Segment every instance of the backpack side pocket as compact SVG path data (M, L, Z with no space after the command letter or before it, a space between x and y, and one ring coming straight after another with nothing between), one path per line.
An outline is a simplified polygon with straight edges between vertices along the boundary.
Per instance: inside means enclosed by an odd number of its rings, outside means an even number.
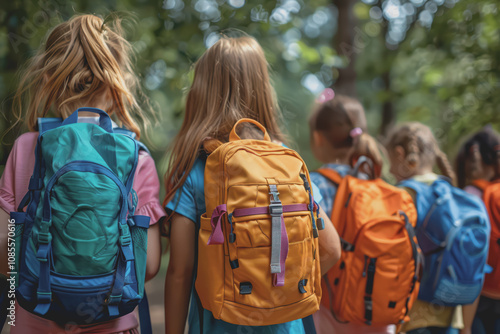
M142 297L144 293L144 286L146 270L147 257L148 232L150 217L144 216L136 215L129 218L133 220L134 224L130 228L133 246L135 263L136 276L138 284L138 294Z

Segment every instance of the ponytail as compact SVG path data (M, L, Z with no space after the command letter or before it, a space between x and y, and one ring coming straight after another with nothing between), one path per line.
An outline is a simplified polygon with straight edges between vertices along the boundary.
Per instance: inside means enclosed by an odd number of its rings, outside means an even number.
M455 174L447 157L445 153L443 153L436 145L436 164L439 169L443 175L451 179L453 184L455 184L456 180L456 178Z
M18 121L24 119L30 131L36 131L38 117L45 117L52 108L58 116L67 117L79 107L86 105L91 106L97 101L103 100L101 104L110 115L115 114L119 125L123 125L140 137L140 128L135 119L139 119L144 126L150 123L145 114L154 115L146 97L143 93L137 76L132 65L132 45L125 39L120 18L114 18L109 24L96 15L77 15L55 27L48 36L44 44L29 62L22 73L19 85L14 100Z
M379 146L377 142L373 137L366 133L362 133L362 134L354 138L353 152L350 160L354 163L359 157L364 156L368 157L373 162L374 166L374 176L377 178L381 176L381 172L383 164L383 160L380 151Z
M418 139L416 135L412 134L407 144L404 148L406 155L405 159L409 166L413 167L417 166L420 162L420 150L418 144Z

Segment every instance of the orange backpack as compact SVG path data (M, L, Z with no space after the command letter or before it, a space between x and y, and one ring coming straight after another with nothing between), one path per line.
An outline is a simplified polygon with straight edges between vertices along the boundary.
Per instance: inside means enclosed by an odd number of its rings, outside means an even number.
M371 180L363 180L354 176L362 165L371 161L365 157L360 157L352 175L342 177L332 169L320 169L318 172L338 185L331 218L341 238L343 252L340 260L323 278L323 294L322 304L330 309L333 315L340 320L362 324L379 326L402 323L409 320L407 314L418 294L419 287L418 274L421 261L421 256L414 230L417 213L411 197L406 191L390 185L379 178Z
M266 326L303 318L317 311L321 298L321 277L318 241L318 227L324 226L322 219L318 218L310 187L309 174L305 163L295 151L272 142L264 127L253 119L242 119L236 123L229 137L229 142L220 145L207 157L204 180L206 211L201 217L198 245L198 271L195 285L203 307L212 312L215 318L237 325ZM264 132L264 140L242 139L236 134L236 127L243 122L253 123Z
M500 180L490 182L486 180L475 180L473 183L476 187L483 191L483 200L489 215L491 228L490 243L488 258L488 264L493 268L492 272L485 275L483 290L489 297L500 298Z

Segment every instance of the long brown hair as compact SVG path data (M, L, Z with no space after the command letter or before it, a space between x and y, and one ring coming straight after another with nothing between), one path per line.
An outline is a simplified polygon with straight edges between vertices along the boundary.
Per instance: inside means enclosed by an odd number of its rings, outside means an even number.
M311 115L310 122L311 131L320 131L328 141L332 148L349 148L349 159L352 165L360 156L365 156L371 159L374 164L374 172L376 177L380 177L383 161L377 141L367 133L366 119L364 109L360 102L356 99L341 95L336 95L333 99L318 104ZM355 136L350 132L356 128L361 129L362 133Z
M430 128L422 123L416 122L408 122L395 127L389 134L386 146L389 151L393 151L398 146L402 147L405 153L405 160L409 166L428 166L432 167L436 164L442 174L448 177L454 182L455 180L455 174L445 153L442 152Z
M80 106L93 106L98 101L105 104L109 115L115 114L119 123L134 132L140 137L139 125L134 118L139 118L144 124L149 122L143 113L152 112L147 99L142 92L138 77L135 75L132 63L132 48L129 42L125 39L120 17L111 16L105 20L95 15L76 15L67 21L59 24L50 32L45 42L35 56L31 58L21 73L21 77L17 91L14 97L14 103L18 120L24 119L30 131L36 131L37 117L45 117L51 109L59 116L65 118Z
M205 138L209 137L224 142L228 141L229 133L236 122L242 118L250 118L259 122L265 127L273 140L284 141L284 136L278 124L279 112L276 101L274 90L270 82L267 63L263 50L256 40L248 36L236 37L221 36L221 38L203 54L194 67L194 79L187 96L184 119L180 130L172 144L168 169L165 175L166 195L164 203L168 202L177 190L181 187L200 152L201 145Z

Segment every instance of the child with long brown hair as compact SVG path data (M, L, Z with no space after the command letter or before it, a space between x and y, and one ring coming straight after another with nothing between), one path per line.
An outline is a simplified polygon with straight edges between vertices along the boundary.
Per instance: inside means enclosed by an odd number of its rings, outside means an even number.
M15 142L0 181L1 260L1 273L7 274L6 247L8 212L15 211L26 193L35 164L35 156L34 151L38 136L37 118L51 115L65 119L77 109L81 107L90 107L102 109L117 122L140 137L140 121L146 122L145 114L150 108L148 104L141 101L143 97L138 78L133 69L132 62L132 47L126 39L119 18L109 17L108 21L94 15L76 15L67 21L59 24L51 30L47 38L23 71L14 102L19 119L24 119L30 132L21 135ZM153 158L144 151L139 153L133 188L137 194L138 201L135 214L150 216L151 226L148 231L146 279L152 278L159 269L160 246L158 220L165 214L159 200L159 182ZM64 333L70 329L83 333L91 332L122 333L138 333L138 321L133 313L102 323L82 326L56 323L45 319L16 306L16 326L11 328L11 333ZM93 113L80 113L77 122L99 124L99 118Z
M205 204L204 173L207 156L203 149L203 144L207 138L228 143L230 131L237 121L243 118L249 118L259 122L266 128L272 141L286 142L286 138L280 129L279 112L269 77L266 58L261 47L255 39L246 36L235 38L222 36L216 43L205 52L197 62L194 69L194 79L187 97L184 120L181 128L172 145L169 168L165 178L167 194L164 202L169 212L171 253L165 284L165 324L167 333L183 333L187 318L190 333L235 333L239 332L252 333L305 333L305 326L301 320L269 326L239 326L215 319L211 312L202 308L193 285L193 279L196 275L197 247L198 231L200 227L200 216L206 211ZM331 225L319 232L319 248L321 260L321 269L331 267L340 255L338 236ZM315 197L320 196L315 192Z
M455 175L446 156L441 150L430 128L418 122L412 122L399 125L391 131L388 137L386 146L391 164L391 172L396 178L398 182L409 179L429 185L435 182L440 177L432 171L436 164L440 171L453 182L455 179ZM418 299L414 304L409 314L411 320L403 325L401 331L411 334L421 333L426 334L447 334L458 333L463 326L462 306L456 307L437 305ZM407 189L415 199L416 194L411 189ZM427 212L418 212L419 216L425 216ZM425 263L426 267L433 264Z
M376 141L367 133L366 120L364 109L360 102L353 98L341 95L335 95L332 89L328 88L318 98L309 120L311 139L310 143L312 151L317 160L323 163L322 169L331 169L343 177L350 173L358 157L367 156L372 162L376 178L380 176L383 160ZM330 311L322 305L319 311L314 315L314 319L317 333L394 333L393 326L366 326L349 323L344 323L336 319ZM322 196L322 201L318 203L325 211L327 215L331 217L338 186L320 173L312 172L311 179L318 187Z

